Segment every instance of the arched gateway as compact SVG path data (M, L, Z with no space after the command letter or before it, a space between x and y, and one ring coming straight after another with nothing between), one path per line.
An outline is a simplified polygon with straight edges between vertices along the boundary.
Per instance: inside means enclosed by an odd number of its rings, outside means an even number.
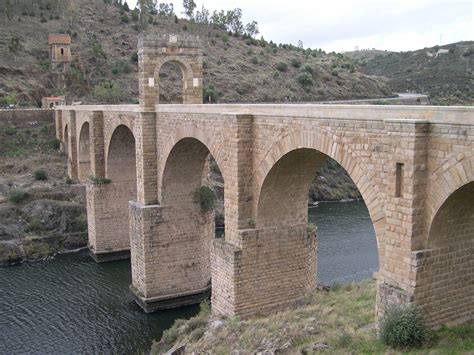
M380 266L377 275L377 315L382 315L388 305L415 302L423 307L431 326L471 321L474 317L473 299L474 181L474 107L307 105L196 105L202 102L202 61L199 39L188 36L145 36L139 40L140 106L78 106L57 108L58 138L75 148L76 122L89 122L91 174L93 179L88 185L88 218L90 245L108 245L99 251L107 258L124 257L115 251L130 252L132 268L132 290L138 303L147 311L198 302L208 294L212 285L212 310L218 314L246 316L285 307L314 287L316 280L316 240L307 231L307 188L317 168L326 157L332 157L346 170L358 188L368 208L377 239ZM213 239L214 220L211 213L201 210L193 195L206 182L209 155L214 157L224 179L225 235L223 239ZM183 70L185 103L194 105L157 105L157 74L161 65L170 60L179 62ZM68 153L72 168L78 155L70 149ZM113 184L126 182L127 188L114 189ZM121 201L119 210L107 201ZM119 144L114 143L117 136L122 137ZM129 212L123 208L129 200Z

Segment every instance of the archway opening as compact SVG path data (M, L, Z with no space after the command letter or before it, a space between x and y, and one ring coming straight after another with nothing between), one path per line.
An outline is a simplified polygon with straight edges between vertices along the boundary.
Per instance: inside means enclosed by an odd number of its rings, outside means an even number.
M161 260L168 271L172 270L174 277L173 292L187 292L209 288L211 279L210 258L210 245L213 238L223 237L224 211L223 201L224 181L219 168L206 145L194 138L184 138L175 144L168 155L163 172L160 201L164 210L167 230L171 231L167 236L163 236L163 243L169 243L180 252L168 252L165 260ZM164 282L161 287L166 288L167 286ZM209 204L210 197L214 202Z
M457 323L464 323L473 320L474 306L472 299L474 292L474 182L470 182L457 190L446 200L437 212L432 222L429 233L427 246L423 262L423 269L418 271L417 282L416 302L423 306L427 320L433 326L439 326L443 324L453 325Z
M115 130L111 138L108 151L106 172L106 176L114 182L135 182L136 186L136 172L135 141L133 134L129 128L123 125L119 125ZM135 185L135 195L136 193L136 187Z
M314 149L303 149L291 150L279 159L269 171L262 186L257 207L257 229L277 227L286 228L293 226L307 226L308 233L316 228L317 270L318 281L326 285L355 282L372 277L379 265L377 244L374 227L367 208L355 184L342 166L326 155Z
M89 177L91 169L90 162L90 140L89 123L85 122L82 126L80 132L79 138L78 161L78 172L79 180L82 181L86 180Z
M129 250L130 246L129 229L129 201L136 200L137 196L136 160L135 143L135 139L131 130L123 125L119 125L114 131L110 140L107 153L106 170L106 178L111 179L103 185L104 192L102 199L103 210L107 211L108 219L107 224L114 227L107 230L108 235L101 238L111 243L105 247L115 252L116 251Z
M159 103L166 104L182 104L184 101L184 73L182 68L180 64L174 61L170 61L163 64L160 69L159 74Z

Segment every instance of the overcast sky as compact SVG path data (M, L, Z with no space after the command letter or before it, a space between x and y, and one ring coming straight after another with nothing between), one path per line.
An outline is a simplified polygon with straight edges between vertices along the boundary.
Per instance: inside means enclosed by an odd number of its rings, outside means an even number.
M297 44L298 40L303 41L304 47L321 48L327 51L347 51L354 50L356 46L361 49L369 48L384 49L396 51L411 50L465 40L474 40L474 0L324 0L259 0L195 0L198 10L202 5L211 10L228 10L238 7L242 9L244 24L253 20L258 22L260 33L265 39L280 43L290 43ZM159 1L162 2L173 2L176 14L182 18L182 0L174 1ZM131 8L135 6L136 0L127 0Z

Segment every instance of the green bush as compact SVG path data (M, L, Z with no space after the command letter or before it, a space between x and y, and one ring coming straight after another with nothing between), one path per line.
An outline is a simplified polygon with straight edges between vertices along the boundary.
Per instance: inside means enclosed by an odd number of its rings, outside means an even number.
M295 58L293 58L290 63L293 67L298 68L301 66L301 61Z
M312 76L311 74L307 72L303 72L298 75L297 80L303 87L305 87L313 85L313 81Z
M44 181L42 180L47 180L47 174L44 170L40 169L41 170L36 170L34 173L34 179L37 180Z
M133 52L135 53L132 53L131 57L131 61L135 63L139 62L138 61L138 52Z
M250 61L251 61L252 64L258 64L258 60L256 56L252 57Z
M193 198L195 203L199 203L202 211L207 212L214 209L215 205L216 197L213 191L209 187L205 186L201 186L201 187L195 190L194 193Z
M60 141L56 138L52 139L48 142L49 147L54 150L58 150L60 147Z
M104 81L94 87L93 91L93 95L98 99L107 103L117 103L124 95L123 90L116 84L110 81Z
M217 103L217 102L219 98L219 94L218 92L212 84L210 84L203 87L203 101L204 103ZM209 101L209 96L210 98L210 102Z
M314 72L312 67L309 65L307 64L303 66L302 71L307 72L311 74L313 74L313 72Z
M64 180L67 185L69 185L73 184L74 181L68 176L66 176Z
M277 62L276 68L278 71L283 72L287 71L288 67L286 63L280 62L278 64Z
M106 178L102 178L91 176L89 179L92 183L98 185L102 185L111 183L111 179Z
M128 62L120 60L117 60L113 65L112 69L112 73L115 75L122 73L128 74L129 73L132 71L132 68Z
M393 306L387 310L382 320L380 336L383 343L394 348L401 348L418 347L422 345L432 337L429 330L425 325L421 309L416 304L411 304L407 306Z
M11 190L8 197L10 202L17 204L23 201L28 197L28 193L24 191L16 189L15 190Z
M129 19L128 15L124 13L123 15L122 13L121 20L123 23L129 23L130 20Z

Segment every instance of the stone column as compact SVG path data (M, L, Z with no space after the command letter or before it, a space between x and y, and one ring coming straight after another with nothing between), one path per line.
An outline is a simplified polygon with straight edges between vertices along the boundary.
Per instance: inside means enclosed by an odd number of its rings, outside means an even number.
M418 262L416 250L420 247L423 236L423 217L422 210L426 196L427 182L427 163L429 135L429 122L424 120L393 119L385 121L388 143L391 148L389 175L390 179L387 190L386 212L387 228L384 243L380 259L379 271L377 275L377 317L382 317L388 304L401 304L413 302Z
M68 130L69 142L67 142L68 146L68 176L74 180L78 180L78 165L77 142L77 137L76 126L75 111L71 110L69 112L69 121Z
M90 152L91 174L93 177L101 179L105 178L105 149L104 132L104 128L103 111L93 111L92 115L92 119L90 123Z
M63 131L62 126L63 128L62 121L62 111L60 110L56 110L54 111L55 121L55 129L56 137L61 143L61 151L63 151L63 146L62 148L63 140Z

